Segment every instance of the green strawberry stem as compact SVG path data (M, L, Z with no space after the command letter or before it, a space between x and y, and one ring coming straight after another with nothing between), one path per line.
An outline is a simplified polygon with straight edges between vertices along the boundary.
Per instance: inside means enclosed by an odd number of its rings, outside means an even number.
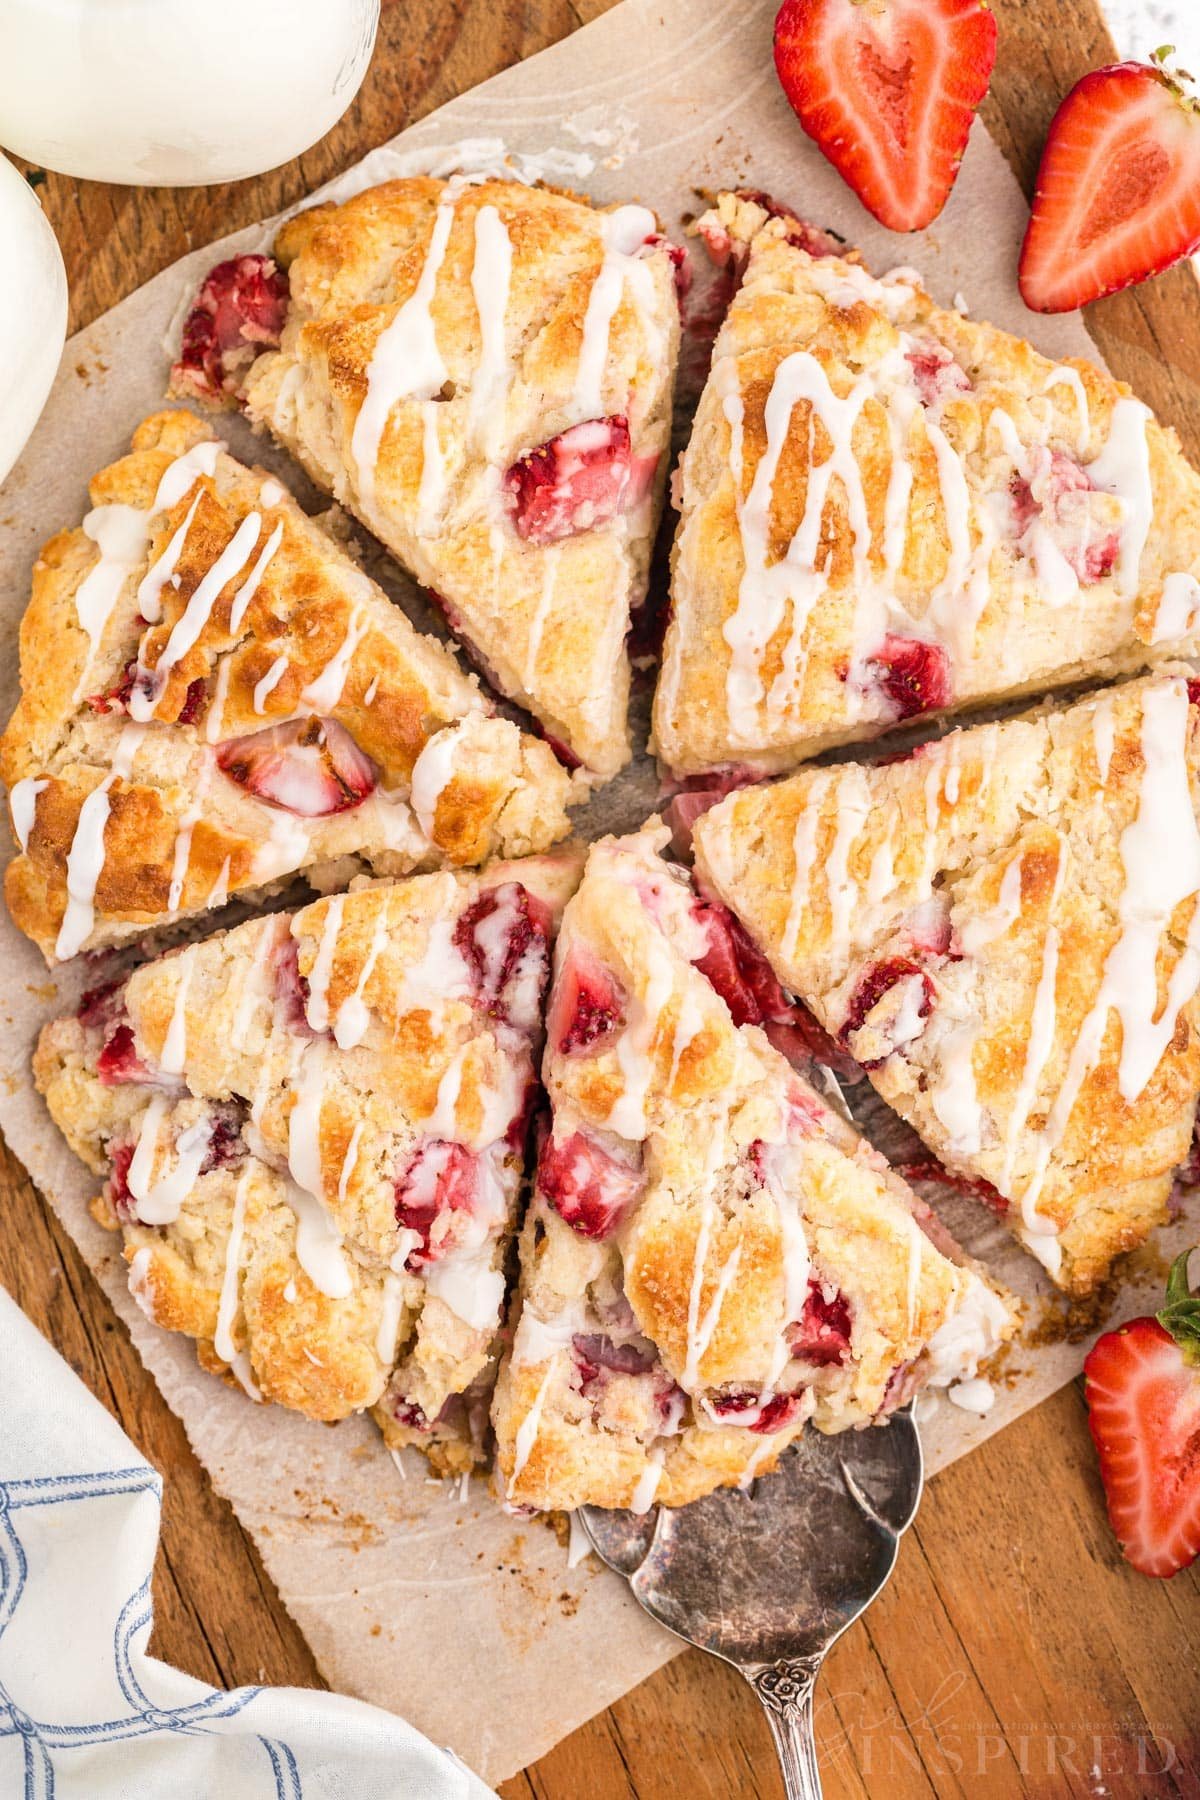
M1200 1368L1200 1294L1193 1292L1189 1285L1188 1268L1191 1250L1186 1250L1173 1261L1169 1274L1166 1289L1166 1304L1156 1315L1158 1321L1177 1343L1185 1362L1191 1366Z

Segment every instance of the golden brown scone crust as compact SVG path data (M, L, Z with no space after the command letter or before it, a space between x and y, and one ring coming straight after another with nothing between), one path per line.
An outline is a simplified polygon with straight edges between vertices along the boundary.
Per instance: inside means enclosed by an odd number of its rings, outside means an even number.
M655 708L654 733L661 760L681 776L728 764L782 772L827 746L875 736L914 711L954 710L1099 674L1129 673L1200 646L1200 484L1171 431L1162 429L1121 383L1081 360L1056 365L1010 334L938 307L906 276L877 281L854 262L813 256L788 242L789 221L725 195L712 222L726 236L749 241L749 266L723 325L680 474L681 515L673 553L672 608Z
M708 948L686 877L659 856L668 834L654 820L638 835L593 845L582 885L566 909L558 947L544 1073L554 1122L521 1238L521 1310L493 1403L499 1482L509 1503L539 1507L679 1505L768 1469L810 1416L826 1432L867 1423L926 1378L952 1379L937 1333L953 1317L985 1355L1013 1326L1007 1305L970 1269L947 1258L921 1228L922 1205L865 1140L795 1073L756 1027L735 1027L726 1004L692 961ZM842 1320L848 1337L827 1362L804 1355L784 1334L814 1311ZM572 998L581 980L590 1001L603 991L618 1008L616 1026L581 1048L571 1039ZM632 1183L636 1192L606 1220L586 1193L589 1173ZM572 1179L562 1183L562 1157L574 1157Z
M368 885L288 914L254 920L138 968L121 987L86 998L81 1011L45 1027L34 1058L35 1079L58 1126L89 1167L108 1177L97 1215L123 1230L133 1291L153 1321L196 1338L204 1367L233 1371L251 1393L328 1421L372 1406L390 1444L416 1443L443 1470L469 1469L481 1454L509 1252L521 1186L523 1137L554 915L577 876L578 861L568 856L496 864L482 877L446 872Z
M1140 1243L1165 1216L1173 1171L1188 1151L1200 1082L1197 891L1200 887L1200 726L1184 669L1125 684L1061 710L961 731L888 765L803 771L776 785L741 790L696 823L697 868L740 918L783 982L864 1062L877 1089L921 1134L948 1169L991 1186L1009 1224L1071 1292L1088 1292L1118 1253Z
M137 513L93 513L109 527L133 517L132 550L108 555L79 527L50 540L38 560L20 638L22 698L0 745L0 774L8 786L23 848L7 870L6 895L14 919L52 961L67 905L67 868L84 801L114 774L114 761L133 742L131 768L110 781L92 928L63 952L96 948L300 872L314 872L342 857L386 874L543 850L565 832L569 779L547 746L490 714L474 680L462 674L451 651L419 633L333 537L307 517L275 479L238 463L216 445L210 425L179 411L148 418L134 434L132 453L97 474L90 491L95 508L150 509L176 458L189 457L170 504L148 515L139 534ZM265 802L221 772L216 760L221 744L308 714L334 720L373 763L378 782L367 798L341 812L305 819ZM199 626L182 655L173 651L148 723L129 733L129 679L138 659L151 680L191 601ZM202 585L249 515L261 520L248 554L206 610ZM422 825L412 807L414 769L428 745L441 785ZM161 622L147 624L138 590L149 569L165 555ZM113 571L112 609L95 606L96 582ZM264 561L248 601L238 599Z
M631 608L641 603L665 478L679 325L672 264L661 242L605 263L606 215L573 195L494 180L464 186L423 177L386 182L347 201L304 210L281 226L274 252L290 278L291 302L281 348L255 361L246 385L246 405L340 503L362 520L446 607L449 618L503 692L530 709L595 778L608 778L628 760L627 710L629 665L624 646ZM640 504L544 547L518 536L503 504L502 477L510 465L575 424L594 418L626 418L635 466L657 466ZM395 398L374 462L355 453L355 432L381 335L418 291L441 209L453 209L428 308L445 381L436 395ZM483 305L504 350L485 359ZM612 311L606 341L601 317L587 318L594 288L596 307ZM580 371L586 331L588 365L600 356L599 378ZM505 254L511 259L502 319Z

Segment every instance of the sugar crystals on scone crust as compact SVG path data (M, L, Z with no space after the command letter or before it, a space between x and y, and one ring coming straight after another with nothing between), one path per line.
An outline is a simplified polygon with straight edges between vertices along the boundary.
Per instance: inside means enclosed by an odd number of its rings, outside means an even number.
M744 278L722 328L679 477L681 514L673 556L672 604L653 724L660 759L679 776L742 765L760 774L786 770L826 746L878 735L900 721L1105 674L1129 673L1200 647L1200 483L1174 438L1124 386L1084 361L1052 362L1006 332L935 306L906 271L878 280L813 234L752 200L726 194L699 227L727 256L749 248Z
M676 1506L769 1469L808 1420L831 1432L883 1416L926 1382L963 1381L1013 1327L1007 1302L955 1256L918 1199L847 1122L750 1026L738 1027L706 969L721 980L724 909L700 902L684 873L659 855L669 834L654 821L638 835L594 844L581 886L564 913L548 1014L544 1077L551 1109L521 1243L520 1307L493 1404L499 1484L509 1505L567 1509L586 1503L644 1510L654 1501Z
M886 764L805 770L775 785L740 790L696 822L694 840L701 877L737 914L784 983L867 1069L877 1089L917 1130L947 1167L973 1182L1062 1287L1085 1293L1104 1275L1113 1256L1138 1244L1166 1215L1174 1171L1188 1153L1200 1081L1200 690L1187 670L1170 670L1090 696L1068 708L959 731Z
M196 1338L204 1365L233 1372L251 1394L328 1421L373 1406L390 1444L417 1443L441 1469L469 1469L481 1454L512 1232L515 1228L554 916L578 869L570 858L533 858L474 876L445 872L367 886L287 914L258 919L140 967L125 982L86 995L78 1011L45 1027L33 1063L39 1088L72 1147L106 1181L100 1205L105 1221L123 1230L132 1290L153 1321Z
M646 588L651 545L664 487L679 325L674 275L679 253L661 236L653 214L638 204L599 211L577 196L508 181L419 178L391 181L344 202L307 208L284 223L275 239L275 263L247 273L244 258L212 272L172 377L177 391L239 399L338 501L365 523L441 604L451 625L500 689L533 713L566 762L583 765L582 781L609 777L628 760L626 633ZM235 328L239 307L247 317L244 338Z
M136 431L131 452L92 482L93 512L47 544L34 568L32 597L21 627L21 700L0 744L0 761L20 853L8 867L5 892L14 920L54 962L305 873L316 876L343 858L346 876L365 865L384 875L540 851L565 834L569 779L546 745L497 716L445 646L420 635L338 542L303 513L278 481L235 461L195 416L177 411L148 419Z

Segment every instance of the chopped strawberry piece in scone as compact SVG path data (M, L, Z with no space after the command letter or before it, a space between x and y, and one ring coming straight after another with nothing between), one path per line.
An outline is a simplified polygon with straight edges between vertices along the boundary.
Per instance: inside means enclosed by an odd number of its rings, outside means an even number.
M377 782L376 767L338 721L313 717L279 724L250 735L225 742L217 750L217 764L228 777L263 802L306 818L329 816L357 806L373 792Z
M834 1290L831 1297L827 1297L826 1290L816 1278L811 1277L802 1317L787 1328L788 1346L793 1358L820 1366L841 1366L850 1350L851 1320L848 1301L840 1290Z
M432 1138L421 1143L395 1183L395 1216L399 1227L417 1234L421 1242L410 1251L405 1266L416 1271L446 1253L454 1241L452 1216L455 1212L472 1213L477 1205L480 1185L480 1159L461 1143Z
M688 295L692 282L692 271L686 248L675 244L659 233L653 233L646 238L643 249L647 251L662 249L673 267L676 296L681 303Z
M735 1024L762 1024L765 1020L786 1018L791 1013L791 1004L772 972L769 965L729 910L718 902L696 899L693 911L707 938L708 952L695 962L730 1009Z
M289 298L288 278L269 256L249 253L221 263L209 273L184 324L180 356L171 371L172 391L215 404L224 404L236 396L241 376L262 349L279 346Z
M104 1189L104 1196L119 1220L126 1224L136 1222L136 1203L129 1189L128 1176L135 1149L134 1142L109 1145L110 1173Z
M710 1411L723 1423L740 1424L757 1435L770 1435L782 1430L800 1416L806 1406L804 1394L779 1394L767 1396L756 1391L736 1390L715 1397L707 1403Z
M1121 535L1113 525L1096 522L1091 496L1102 494L1083 465L1066 453L1034 445L1029 454L1027 474L1014 476L1009 486L1015 531L1021 549L1038 561L1039 547L1033 528L1041 526L1081 582L1094 582L1111 573L1120 554ZM1110 505L1109 496L1103 495L1099 505Z
M1155 1317L1140 1317L1100 1337L1083 1364L1090 1430L1098 1452L1110 1523L1127 1560L1143 1574L1166 1578L1191 1564L1200 1552L1200 1298L1188 1286L1188 1251L1171 1266L1165 1306Z
M997 22L984 0L873 0L869 6L846 0L784 0L775 21L775 65L783 88L804 129L874 215L894 231L922 230L940 213L956 177L976 109L987 90L996 52Z
M531 1034L537 1026L539 1001L548 970L549 958L550 913L544 903L516 881L485 890L462 914L455 927L453 942L471 970L477 1004L493 1015Z
M933 1009L936 995L932 980L916 962L896 955L867 968L853 991L839 1035L864 1068L874 1068L889 1055L922 1034L924 1022Z
M123 1020L125 1012L124 999L124 980L116 980L101 984L84 992L76 1008L76 1017L85 1028L107 1030L110 1026Z
M605 1334L576 1334L572 1341L574 1356L584 1381L594 1380L599 1370L606 1369L612 1372L633 1375L645 1374L657 1367L659 1360L654 1347L647 1342L618 1344Z
M319 1035L313 1029L308 1016L310 992L308 982L299 970L299 946L296 938L285 927L277 932L267 961L272 980L274 1002L281 1024L295 1035L311 1039Z
M946 707L952 700L949 659L941 645L888 632L881 645L863 659L864 684L885 696L896 720L900 721Z
M914 381L923 405L935 410L954 394L969 391L972 385L969 376L945 346L931 339L918 341L906 353L906 359L912 369Z
M98 1078L103 1085L148 1084L153 1080L154 1072L146 1062L137 1054L132 1026L122 1022L108 1035L98 1055L96 1065Z
M549 1045L561 1054L575 1056L597 1050L625 1026L625 997L610 972L577 945L572 950L557 977L547 1021Z
M194 724L203 714L207 698L207 683L201 678L197 678L188 685L183 702L177 716L177 723L184 725Z
M1065 97L1052 121L1036 180L1032 211L1021 253L1018 282L1026 305L1043 313L1069 310L1147 278L1200 248L1200 118L1194 97L1158 63L1125 62L1089 72Z
M627 418L618 415L581 422L522 456L509 468L504 478L505 496L518 535L541 547L606 523L644 498L652 482L658 458L633 456Z
M582 1236L598 1240L612 1235L645 1186L642 1167L607 1150L595 1137L578 1130L561 1140L548 1137L540 1154L537 1172L537 1189L564 1221Z

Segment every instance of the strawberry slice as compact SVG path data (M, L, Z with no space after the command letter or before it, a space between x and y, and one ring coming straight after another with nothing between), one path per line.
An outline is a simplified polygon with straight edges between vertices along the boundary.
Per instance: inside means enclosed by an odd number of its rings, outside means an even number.
M313 717L283 723L219 745L217 764L230 779L267 804L306 818L329 816L357 806L372 793L378 781L375 766L351 736L336 720Z
M1200 247L1200 103L1159 65L1125 62L1093 71L1079 81L1063 101L1052 122L1037 176L1032 214L1021 251L1018 283L1026 305L1043 313L1069 310L1156 274Z
M1100 1337L1084 1363L1085 1387L1091 1433L1099 1455L1109 1519L1126 1559L1142 1574L1168 1578L1200 1555L1200 1297L1188 1289L1188 1251L1171 1266L1164 1309L1153 1318L1141 1317Z
M784 90L803 127L873 215L894 231L924 229L940 213L956 177L976 109L987 90L996 52L997 23L983 0L784 0L775 21L775 65Z
M279 345L289 300L288 277L271 259L263 254L245 254L216 265L205 279L183 326L180 355L171 372L172 391L193 396L209 405L226 405L236 398L239 384L250 363L265 349Z
M642 1192L645 1177L639 1165L613 1154L588 1133L578 1130L561 1139L548 1138L542 1146L537 1169L537 1189L563 1220L581 1236L600 1241L615 1232Z
M557 978L547 1018L547 1034L550 1045L562 1056L576 1056L593 1053L607 1046L609 1040L625 1026L625 996L612 973L580 946L575 946L565 960Z
M517 459L504 476L505 499L519 537L541 547L604 524L643 499L653 480L658 458L633 455L627 419L620 414L581 422Z

